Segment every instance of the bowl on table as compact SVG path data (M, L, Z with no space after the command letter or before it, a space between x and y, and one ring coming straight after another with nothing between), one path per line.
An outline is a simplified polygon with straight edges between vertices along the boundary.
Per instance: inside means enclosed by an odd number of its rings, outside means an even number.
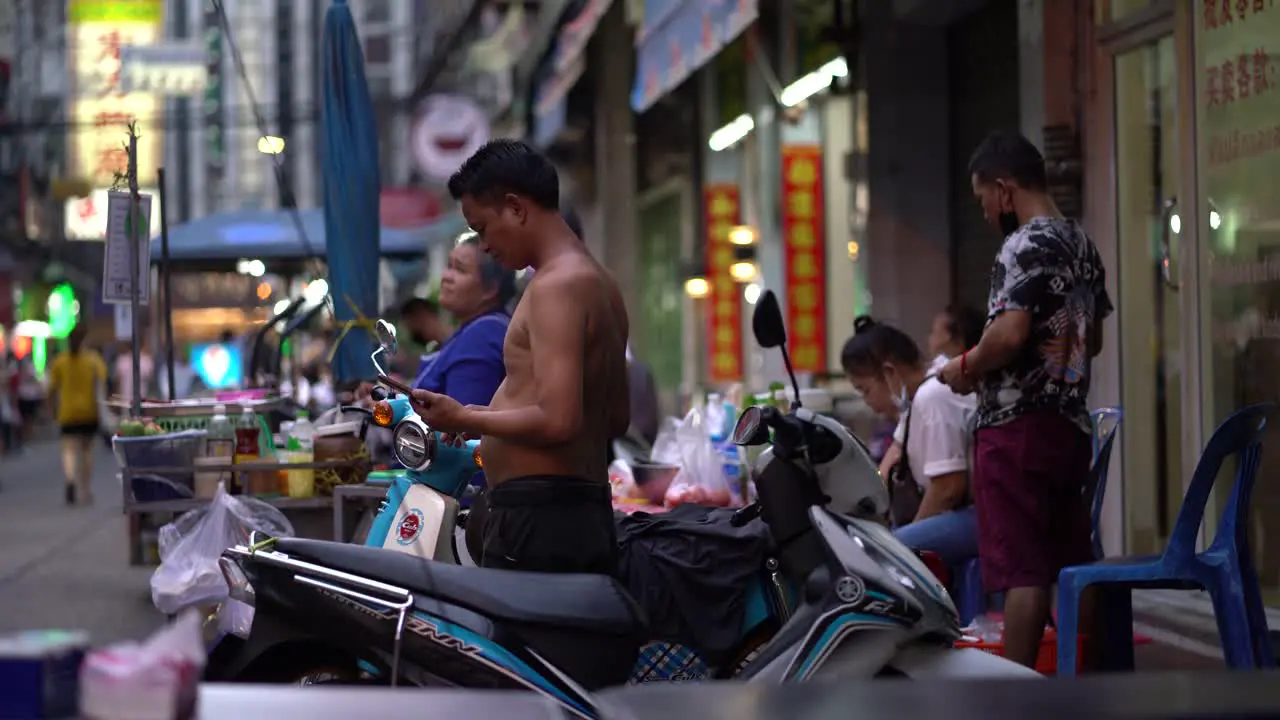
M659 506L663 504L667 490L680 470L680 466L676 465L637 460L631 463L631 467L634 483L644 497L651 503Z

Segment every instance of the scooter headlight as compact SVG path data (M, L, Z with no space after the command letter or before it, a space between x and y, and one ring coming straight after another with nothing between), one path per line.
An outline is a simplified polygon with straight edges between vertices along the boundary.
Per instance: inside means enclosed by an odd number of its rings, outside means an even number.
M390 403L385 400L376 403L373 408L372 415L375 424L382 427L390 427L394 420L395 413Z
M397 424L393 434L393 452L398 462L408 469L415 471L423 471L429 466L435 454L435 436L421 423L411 418Z

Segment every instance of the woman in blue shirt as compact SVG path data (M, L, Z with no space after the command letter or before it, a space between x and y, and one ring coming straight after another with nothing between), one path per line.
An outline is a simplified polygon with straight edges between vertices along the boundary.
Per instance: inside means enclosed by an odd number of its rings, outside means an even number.
M459 241L450 254L447 268L442 276L438 298L440 306L454 317L457 329L441 346L438 352L424 358L412 386L449 396L464 405L488 405L505 376L503 344L510 317L505 307L515 293L515 275L482 250L475 234L469 234Z

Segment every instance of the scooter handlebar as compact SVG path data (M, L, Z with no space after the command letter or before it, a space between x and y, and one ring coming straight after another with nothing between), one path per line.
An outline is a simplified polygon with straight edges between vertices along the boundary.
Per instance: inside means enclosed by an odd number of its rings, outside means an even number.
M755 502L748 505L735 511L730 520L730 524L734 527L742 527L759 517L762 509L759 503Z

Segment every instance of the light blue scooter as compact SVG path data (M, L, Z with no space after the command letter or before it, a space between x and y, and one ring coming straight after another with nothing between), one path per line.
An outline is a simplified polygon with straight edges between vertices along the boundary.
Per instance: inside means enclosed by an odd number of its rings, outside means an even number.
M478 440L464 440L431 430L413 410L405 388L394 388L379 360L379 355L395 353L398 345L395 328L381 319L375 327L380 345L371 358L385 385L374 390L383 397L374 405L373 422L378 426L393 428L392 455L405 469L390 480L388 491L373 520L364 544L441 562L462 564L454 541L460 505L476 472L482 468ZM722 668L711 667L689 647L669 642L653 642L644 648L632 677L632 682L730 677L739 672L787 619L797 598L780 576L776 561L770 559L747 591L740 646Z
M380 346L371 357L383 382L374 390L380 397L372 412L374 424L392 429L392 455L406 469L390 481L388 492L371 525L365 544L438 561L459 564L454 542L460 502L481 465L478 440L466 440L431 430L412 408L406 389L387 378L378 356L394 353L397 347L396 331L392 325L380 319L376 327Z

